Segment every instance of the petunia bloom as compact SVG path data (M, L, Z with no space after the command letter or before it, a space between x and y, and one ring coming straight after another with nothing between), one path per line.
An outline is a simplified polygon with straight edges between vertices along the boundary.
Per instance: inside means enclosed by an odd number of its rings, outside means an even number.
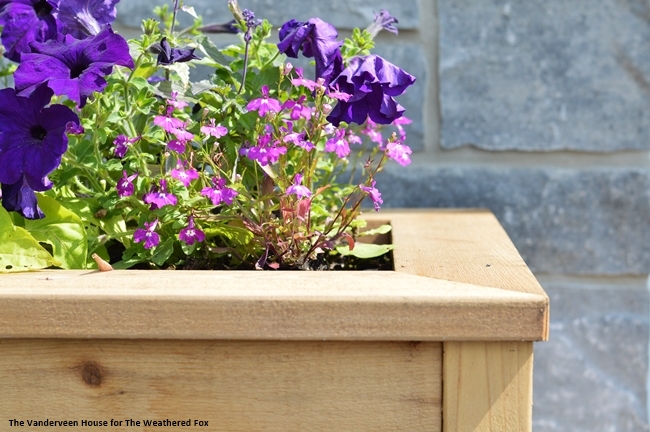
M116 5L120 0L58 0L59 3L57 15L57 19L63 26L63 34L69 34L78 39L82 39L100 33L103 27L113 22L116 17Z
M360 189L367 193L374 205L375 211L379 211L381 203L383 205L383 201L381 197L381 193L379 191L375 186L376 182L377 181L373 180L371 186L359 185Z
M195 227L194 219L191 215L188 219L188 226L182 229L179 233L179 240L184 241L187 245L191 245L197 242L203 242L205 239L205 235L203 231Z
M144 225L146 229L138 228L134 233L133 238L135 243L139 243L144 241L144 249L151 249L157 246L160 242L160 238L159 234L154 231L158 223L157 219L151 223L145 222Z
M233 189L226 187L225 184L226 180L223 178L214 178L212 179L214 187L206 187L202 189L201 194L206 197L212 201L213 205L218 205L222 202L224 202L228 205L232 205L234 199L239 193Z
M366 29L370 34L373 39L382 29L395 34L398 34L398 30L393 24L399 22L395 17L391 16L389 12L385 9L381 9L379 14L375 13L374 22Z
M28 182L26 176L22 175L16 183L12 184L7 184L3 183L1 186L2 198L2 206L8 211L15 211L27 219L41 219L45 217L44 212L38 207L37 198L34 191L44 191L52 188L52 184L46 177L40 182Z
M0 89L0 167L0 181L5 187L18 188L12 196L17 197L18 192L22 193L20 201L26 203L25 183L33 190L43 191L49 189L52 185L45 177L59 166L63 154L68 148L68 139L65 132L71 122L79 125L79 120L76 114L66 106L57 104L47 107L53 94L49 88L40 85L29 97L19 97L12 88ZM24 212L30 214L29 218L37 218L41 215L35 210ZM24 207L18 204L16 208Z
M289 57L296 58L301 50L305 57L316 59L316 77L325 79L326 85L343 70L343 62L340 50L343 42L337 40L338 34L334 26L317 18L312 18L305 22L299 22L293 19L283 24L279 32L280 43L278 43L278 50Z
M341 122L363 124L368 117L376 123L383 124L389 124L403 115L404 108L392 98L401 94L416 81L414 77L391 63L376 55L370 55L362 58L356 57L351 60L348 67L333 81L332 85L338 85L340 91L353 95L348 101L340 100L326 119L337 127Z
M195 59L200 59L194 53L195 48L171 48L166 37L163 37L160 43L160 48L157 60L157 65L170 65L174 63L185 62Z
M52 40L45 43L32 43L32 53L26 53L22 55L20 64L14 74L16 89L24 96L31 94L39 84L44 83L53 90L56 95L64 95L76 102L79 107L84 107L87 97L96 91L101 91L108 85L104 77L111 73L113 66L118 65L133 68L134 64L129 52L128 44L121 36L114 33L110 27L105 27L97 36L81 40L68 35L64 40Z
M55 17L60 0L22 0L20 1L8 1L0 2L0 26L4 25L1 36L2 43L6 50L4 57L16 62L21 62L21 53L30 53L30 42L42 42L56 38L62 25Z
M303 178L302 174L297 173L294 178L294 183L287 188L286 193L288 195L294 194L300 199L311 197L312 193L309 188L301 184Z

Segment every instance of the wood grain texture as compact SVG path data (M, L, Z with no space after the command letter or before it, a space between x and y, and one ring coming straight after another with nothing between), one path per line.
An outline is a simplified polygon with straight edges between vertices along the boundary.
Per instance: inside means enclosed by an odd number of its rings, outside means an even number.
M109 272L53 271L0 276L0 337L23 338L27 337L96 338L352 340L544 340L548 334L548 299L491 213L475 211L427 212L382 214L392 223L396 272L187 272L117 271Z
M532 394L533 342L445 342L443 346L443 424L445 432L486 432L490 431L509 432L532 431Z
M8 418L64 420L157 419L200 419L209 421L208 428L166 428L178 430L241 431L441 431L441 343L377 342L315 342L140 340L74 340L0 339L0 411L4 416L0 421L0 429L5 430ZM154 428L102 428L113 430L159 430ZM68 429L48 427L52 431Z

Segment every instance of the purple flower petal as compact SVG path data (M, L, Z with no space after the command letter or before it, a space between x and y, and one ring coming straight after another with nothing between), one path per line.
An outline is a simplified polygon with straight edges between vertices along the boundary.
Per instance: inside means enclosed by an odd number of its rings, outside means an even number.
M30 182L24 174L17 183L7 184L3 183L1 187L2 195L2 206L8 211L15 211L22 215L25 219L41 219L45 217L42 211L37 204L37 199L34 190L42 191L50 189L53 185L46 177L37 182Z
M62 24L64 29L64 34L70 34L78 39L82 39L88 36L95 35L101 31L102 27L113 22L116 17L116 9L115 7L119 0L60 0L57 18Z
M21 53L30 53L30 42L42 42L55 38L61 29L61 24L57 21L56 16L60 0L18 0L16 1L5 1L0 13L0 25L4 25L1 37L2 43L6 49L5 57L17 62L21 62Z

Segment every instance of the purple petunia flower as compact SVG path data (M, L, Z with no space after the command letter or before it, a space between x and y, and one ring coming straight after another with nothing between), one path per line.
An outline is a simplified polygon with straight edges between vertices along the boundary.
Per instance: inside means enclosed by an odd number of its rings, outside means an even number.
M280 103L277 99L269 98L269 87L265 85L261 87L261 92L263 96L262 98L253 99L248 103L246 108L250 111L254 110L258 112L261 117L265 116L267 112L278 112L282 109Z
M78 39L82 39L100 33L103 27L113 22L116 17L116 5L120 0L58 0L59 4L58 8L57 19L63 26L63 34L69 34Z
M123 176L118 182L116 186L117 191L119 197L125 197L133 195L134 191L135 191L135 187L133 183L134 179L139 175L136 173L128 177L126 170L123 171Z
M363 124L368 117L375 122L381 124L389 124L402 115L405 109L392 98L400 95L415 81L415 77L376 55L370 55L362 58L356 57L351 60L348 67L333 81L331 85L338 85L342 92L354 95L347 101L340 100L326 119L336 126L342 121L349 123Z
M2 43L6 49L4 56L13 61L20 62L22 53L30 53L30 42L42 42L56 38L62 25L54 18L61 0L22 0L20 1L4 1L0 8L0 25L4 25L1 36Z
M343 61L340 51L343 41L337 41L338 34L334 26L317 18L312 18L305 22L299 22L293 19L283 24L279 32L280 42L278 46L279 51L290 57L297 58L300 50L305 57L316 59L316 78L324 78L326 85L343 70Z
M167 205L176 205L177 199L173 194L167 191L167 183L165 179L161 179L158 187L154 186L149 193L145 194L143 198L144 202L151 205L151 210L159 209Z
M34 190L42 191L51 188L51 183L44 178L59 165L63 154L67 150L68 142L66 131L70 122L80 124L76 114L66 106L57 104L45 107L50 101L53 94L49 88L41 86L28 97L18 97L12 88L0 89L0 167L0 183L6 186L11 185L22 189L25 183ZM27 212L38 217L37 210Z
M45 43L32 43L32 53L22 54L21 63L14 74L16 87L21 96L30 95L39 84L44 83L53 90L56 95L65 95L71 100L75 101L79 107L84 107L87 98L95 91L101 91L106 87L107 83L104 77L111 73L113 66L118 65L133 68L134 64L130 56L127 43L121 36L114 33L110 27L105 27L98 35L84 40L79 40L69 35L63 40L52 40Z
M370 198L373 202L375 210L379 211L381 203L383 205L383 201L381 197L381 193L375 187L376 182L377 181L373 180L370 186L359 185L360 189L368 194Z
M205 235L203 231L195 227L194 219L191 215L188 219L188 226L182 229L179 233L179 240L184 241L187 245L191 245L197 242L203 242L205 239Z
M339 158L343 158L349 155L350 151L349 145L346 139L345 140L346 130L342 128L337 130L335 136L326 141L325 150L327 152L335 152Z
M221 204L219 203L224 202L228 205L232 205L234 199L239 193L233 189L226 187L224 178L213 178L212 181L214 185L214 188L206 187L202 189L201 194L202 195L210 199L215 206Z
M133 238L135 243L139 243L144 241L144 249L151 249L157 246L160 242L160 236L154 231L158 223L158 219L157 219L151 223L145 222L144 225L146 229L138 228L134 233Z
M37 198L34 191L44 191L51 188L52 184L47 178L43 178L41 182L28 182L27 177L23 174L16 183L10 184L3 183L1 186L2 198L2 206L8 211L15 211L27 219L43 219L45 216L37 204Z
M299 199L311 197L312 193L307 187L301 184L303 175L299 173L295 175L293 184L287 188L286 193L288 195L295 194Z
M187 62L194 59L200 59L194 53L195 48L171 48L166 37L163 37L160 43L160 51L157 58L157 65L170 65L174 63Z
M395 17L391 16L389 12L385 9L381 9L379 14L375 13L374 22L366 29L370 34L373 39L381 30L385 30L398 35L398 30L393 24L399 22Z

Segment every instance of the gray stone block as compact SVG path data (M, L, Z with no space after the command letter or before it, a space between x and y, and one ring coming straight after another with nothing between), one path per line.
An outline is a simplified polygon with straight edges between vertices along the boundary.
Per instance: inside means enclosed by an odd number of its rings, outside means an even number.
M648 368L649 295L641 280L637 286L593 285L588 283L546 282L542 279L542 284L549 295L551 303L550 341L535 344L533 426L535 432L592 432L596 431L629 432L648 431L646 380Z
M440 0L439 5L440 29L440 78L442 117L442 146L449 149L469 144L487 150L547 151L567 149L585 151L606 152L627 149L650 149L650 3L639 0L535 0L516 2L501 0L478 2L470 0Z
M599 275L646 274L650 271L650 171L641 169L604 169L576 170L553 168L523 168L464 166L436 167L415 163L406 169L393 164L377 177L377 186L383 195L385 205L393 207L481 207L491 209L501 222L529 266L537 272Z
M399 20L398 29L416 29L419 24L419 4L417 0L403 0L396 2L389 0L332 0L325 2L310 0L284 0L280 2L268 0L240 0L240 7L252 10L258 18L264 18L278 26L291 19L304 20L314 17L318 17L340 29L364 28L374 20L374 13L382 9L386 9ZM155 5L168 4L172 6L174 2L158 0L145 2L138 0L121 0L118 6L118 21L123 25L134 27L139 27L142 19L153 16L151 11ZM205 22L226 22L232 19L225 0L218 2L214 0L191 0L184 3L189 6L193 6L198 13L203 16ZM191 21L187 20L185 14L180 14L186 23Z

